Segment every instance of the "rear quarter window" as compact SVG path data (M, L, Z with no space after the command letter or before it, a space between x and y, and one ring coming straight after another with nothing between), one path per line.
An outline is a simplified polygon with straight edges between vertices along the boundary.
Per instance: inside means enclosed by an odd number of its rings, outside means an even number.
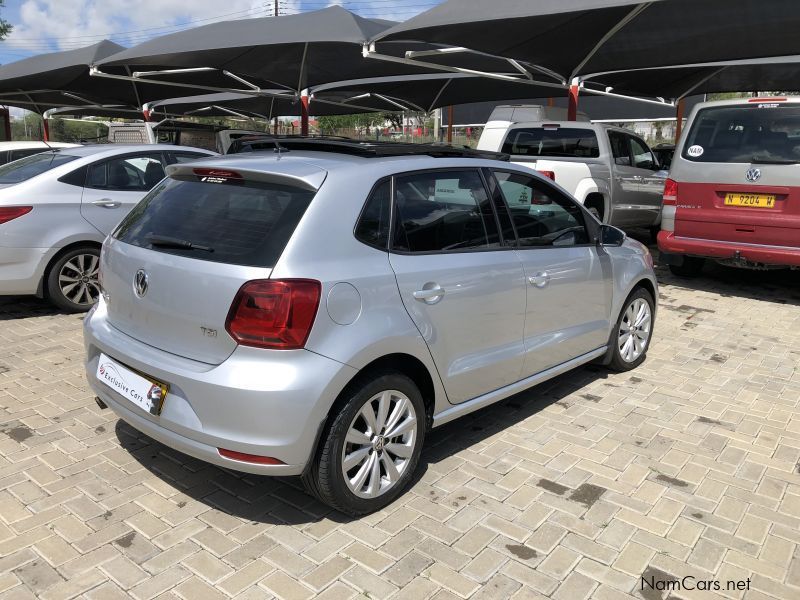
M536 127L510 129L502 148L502 152L514 155L518 155L542 157L569 157L592 158L599 157L599 149L597 137L592 129L563 127L553 128Z
M137 246L196 259L247 266L272 267L277 261L314 196L314 192L288 185L271 183L231 181L216 183L168 178L154 188L123 221L113 235L117 240ZM163 243L164 239L191 243L195 248L182 248Z
M45 152L26 157L16 161L0 166L0 184L13 184L28 180L36 176L76 159L78 157L57 153L59 152Z

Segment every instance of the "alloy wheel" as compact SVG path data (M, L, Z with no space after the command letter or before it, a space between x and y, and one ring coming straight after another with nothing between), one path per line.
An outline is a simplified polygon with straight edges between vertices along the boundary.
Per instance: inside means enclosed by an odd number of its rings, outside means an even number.
M418 438L419 423L413 404L405 394L396 390L386 390L375 395L366 402L356 414L347 431L341 459L341 466L345 481L351 492L362 498L374 498L384 494L395 486L409 466Z
M96 302L100 295L99 274L99 257L94 254L87 253L74 256L61 267L58 277L58 284L63 297L79 306L88 306Z
M650 306L647 301L642 298L635 298L626 310L621 321L618 336L618 344L620 355L625 362L631 363L638 359L647 348L651 332L652 315Z

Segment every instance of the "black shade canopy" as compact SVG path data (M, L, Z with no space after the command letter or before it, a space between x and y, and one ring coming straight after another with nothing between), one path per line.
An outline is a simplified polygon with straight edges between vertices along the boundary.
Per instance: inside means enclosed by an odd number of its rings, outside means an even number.
M800 54L800 3L796 0L581 0L450 0L377 35L376 41L423 41L464 47L543 66L568 79L614 71Z
M66 105L114 105L121 108L135 110L144 102L149 94L157 93L175 96L186 93L183 89L96 78L90 76L89 66L98 60L122 51L124 47L107 40L89 46L73 50L43 54L0 66L0 104L15 106L42 113L49 109L62 107Z
M162 113L177 115L209 117L241 116L251 118L268 118L284 116L299 116L301 112L300 101L295 97L276 97L254 96L232 93L216 93L161 100L149 104L149 108L157 114ZM331 96L331 102L311 102L310 113L317 116L337 115L386 110L385 106L375 103L365 106L369 101L355 102L351 105L339 105L340 97Z
M120 74L125 67L133 72L204 68L208 71L169 74L170 80L227 88L243 86L224 74L223 69L244 78L255 85L266 88L282 87L299 92L310 85L355 78L420 72L417 68L366 60L361 57L361 45L393 24L393 22L363 18L336 5L325 9L293 15L219 22L155 38L97 62L98 68L107 73ZM167 76L148 74L148 78Z

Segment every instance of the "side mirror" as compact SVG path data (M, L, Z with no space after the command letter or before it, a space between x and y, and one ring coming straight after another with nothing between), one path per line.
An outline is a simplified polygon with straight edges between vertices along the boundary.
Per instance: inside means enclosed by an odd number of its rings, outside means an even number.
M621 246L626 238L626 234L621 230L615 227L603 223L600 228L599 242L601 246L612 246L616 247Z

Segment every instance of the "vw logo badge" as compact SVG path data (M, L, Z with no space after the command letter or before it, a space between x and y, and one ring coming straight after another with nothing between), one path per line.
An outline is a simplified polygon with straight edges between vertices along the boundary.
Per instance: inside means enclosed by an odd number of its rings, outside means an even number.
M752 168L747 171L745 176L747 181L754 182L760 179L761 175L760 169L756 168Z
M145 296L147 292L149 284L149 276L143 269L139 269L135 274L133 283L134 290L136 294L140 298Z

